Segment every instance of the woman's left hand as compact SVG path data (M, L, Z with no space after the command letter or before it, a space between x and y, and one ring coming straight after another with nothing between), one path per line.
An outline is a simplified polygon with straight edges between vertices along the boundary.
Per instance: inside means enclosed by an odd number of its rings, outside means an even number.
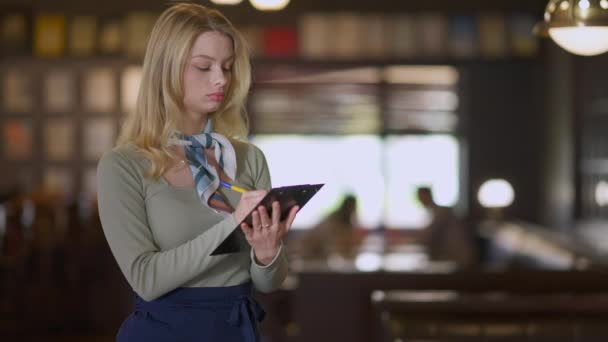
M281 212L279 203L276 201L272 203L272 212L270 216L265 208L262 205L252 212L252 227L244 222L240 225L245 235L247 240L253 249L256 259L260 264L265 265L269 264L274 258L278 252L282 242L282 238L291 227L299 207L297 206L293 207L284 221L280 221L280 216Z

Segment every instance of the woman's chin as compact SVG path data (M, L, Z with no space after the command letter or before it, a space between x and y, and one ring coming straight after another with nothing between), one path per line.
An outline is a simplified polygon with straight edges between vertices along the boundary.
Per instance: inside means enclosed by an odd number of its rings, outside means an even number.
M221 103L219 102L217 103L209 104L205 106L204 107L205 111L203 112L207 113L211 113L215 112L221 108Z

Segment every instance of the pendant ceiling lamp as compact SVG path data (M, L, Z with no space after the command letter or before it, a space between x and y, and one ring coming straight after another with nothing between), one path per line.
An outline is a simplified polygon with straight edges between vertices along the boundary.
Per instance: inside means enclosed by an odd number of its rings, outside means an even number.
M289 1L290 0L250 0L250 2L254 8L255 8L262 11L275 11L280 10L284 8L288 5Z
M238 4L242 2L242 0L211 0L212 3L220 5L234 5Z
M544 36L548 35L562 48L576 55L591 56L601 54L608 51L608 0L550 0L547 5L544 15L544 21L535 27L536 33Z

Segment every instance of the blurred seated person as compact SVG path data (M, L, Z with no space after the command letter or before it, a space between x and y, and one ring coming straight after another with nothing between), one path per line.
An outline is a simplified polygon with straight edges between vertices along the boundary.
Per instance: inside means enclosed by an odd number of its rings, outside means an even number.
M321 222L308 231L304 232L297 244L297 252L302 259L325 259L331 255L338 255L344 258L352 258L356 252L357 244L355 237L354 229L356 225L356 213L357 199L352 195L346 195L339 208L321 220Z
M456 216L452 208L440 206L435 202L431 188L427 187L419 187L417 190L417 197L420 202L429 212L431 216L429 224L423 229L421 242L425 246L429 259L433 261L452 261L459 267L463 267L470 266L474 261L474 245L471 237L467 231L466 226L462 220Z

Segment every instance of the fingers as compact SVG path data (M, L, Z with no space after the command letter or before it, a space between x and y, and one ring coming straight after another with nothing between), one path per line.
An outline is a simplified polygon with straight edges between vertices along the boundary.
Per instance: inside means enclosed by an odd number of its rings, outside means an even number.
M260 217L259 211L258 210L254 210L252 213L252 225L254 233L259 233L262 229L262 223Z
M282 237L290 229L300 207L296 206L291 208L286 219L281 222L281 212L280 204L276 201L272 203L272 212L270 216L268 210L261 206L255 209L251 214L251 225L244 223L240 225L249 243L256 252L255 253L259 256L258 252L265 253L264 251L276 251L281 242ZM273 252L272 255L277 254Z
M259 215L261 224L263 229L271 229L276 228L278 221L274 221L274 205L273 208L273 214L272 212L273 219L270 218L266 209L267 208L260 206L257 211Z
M272 204L272 222L276 224L277 224L280 222L281 210L280 205L278 201L274 201Z
M252 218L251 227L246 226L250 229L251 236L254 237L261 233L271 233L278 232L280 236L281 236L290 229L295 219L296 215L299 210L299 206L295 206L291 208L287 217L282 223L281 220L281 210L279 202L277 201L272 203L272 214L269 216L267 209L261 206L252 212L251 216Z
M248 242L252 243L251 242L253 238L253 230L247 223L243 222L240 226Z
M299 206L295 206L293 207L292 207L285 221L285 232L286 232L290 229L292 224L295 219L296 215L299 210Z

